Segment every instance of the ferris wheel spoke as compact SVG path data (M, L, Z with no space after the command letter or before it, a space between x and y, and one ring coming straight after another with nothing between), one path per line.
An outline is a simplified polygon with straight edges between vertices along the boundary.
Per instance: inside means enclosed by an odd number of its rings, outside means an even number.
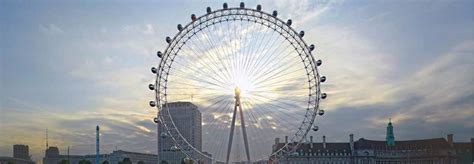
M214 73L209 72L212 71L212 67L211 69L208 65L204 64L201 64L203 63L199 61L201 60L193 60L195 61L203 67L208 69L204 69L194 68L194 65L192 64L182 64L181 62L175 61L175 62L184 68L191 69L192 72L199 72L201 76L202 75L206 75L206 77L210 78L215 81L223 84L226 83L225 80L216 78L215 76L207 76ZM184 74L188 74L189 76L189 73L184 72L181 70L179 70L180 72ZM190 63L193 63L191 60ZM176 68L175 70L177 70ZM214 74L216 74L215 72ZM194 76L196 76L195 74Z
M304 73L298 72L301 74L296 74L296 72L300 71L304 71L304 69L297 69L295 70L289 70L291 71L285 70L281 70L277 72L273 73L268 73L268 76L258 80L257 84L261 85L262 86L278 83L285 82L285 80L290 80L296 76L297 77L303 75L304 77Z
M225 84L217 82L216 84L216 82L208 81L203 79L199 79L187 77L185 77L181 75L175 75L172 77L178 77L178 79L187 79L188 82L190 80L198 82L202 84L207 84L213 86L215 86L221 88L226 88Z
M288 56L291 56L292 53L291 52L287 53L284 53L292 46L288 45L285 47L281 47L285 49L279 51L278 53L271 53L267 60L258 68L258 72L261 74L265 75L268 71L272 71L272 68L282 68L280 67L275 67L281 65L285 66L288 65L285 61L287 62L290 61L295 62ZM274 50L278 50L280 49L276 49Z
M223 133L221 132L217 137L213 135L213 132L217 131L221 129L225 129L225 126L227 126L227 124L224 124L215 119L213 115L212 118L213 116L212 120L215 121L210 124L206 125L207 129L207 132L209 133L209 130L211 134L209 134L206 135L209 136L205 138L212 138L216 137L217 139L222 138L226 138L222 136ZM220 109L227 109L231 108L231 106L232 102L229 102L225 104L219 104L221 105L217 108ZM218 146L218 144L208 144L210 145L214 145L213 148L220 148L224 146ZM218 152L222 152L220 149ZM218 156L220 156L219 154Z
M187 68L186 70L190 71L193 73L188 72L184 72L184 70L178 69L170 70L173 71L177 71L179 74L177 75L180 75L186 79L186 76L189 76L196 80L212 82L208 80L212 80L214 83L218 83L222 85L226 85L226 81L224 81L213 76L208 76L213 73L208 73L207 71L203 71L207 69L204 69L194 68L190 66L184 66L186 65L179 63L181 62L174 62L177 64L183 67L183 68ZM173 72L172 73L171 71L172 75L174 75ZM201 77L204 77L205 78L201 78ZM202 76L200 77L198 76ZM199 74L196 74L197 73Z
M257 74L257 76L259 76L264 75L262 70L269 69L268 66L269 63L276 59L275 54L274 56L276 49L277 51L280 47L279 45L278 48L274 49L275 50L271 52L273 53L266 53L265 58L266 60L261 62L264 62L258 65L260 66L258 66L254 69ZM290 49L290 45L287 45L284 50L286 51L289 47ZM283 58L285 58L284 56ZM268 56L269 55L271 56Z
M279 106L281 105L277 105L270 103L267 104L272 106L279 107L281 109L289 110L300 109L305 109L300 107L293 105L295 104L290 104L287 102L282 101L281 98L269 98L266 96L264 96L256 94L254 94L259 96L252 96L252 98L254 98L262 100L264 102L277 102L286 106L287 107ZM286 100L289 101L294 102L298 104L304 103L302 101L292 100L291 100L287 98Z
M308 78L304 77L300 77L292 74L289 74L288 77L275 78L267 80L268 81L263 81L257 85L258 90L268 90L272 88L278 88L278 87L283 85L286 86L293 85L293 87L295 83L298 83L305 84L300 82L303 81L307 81L306 79ZM306 86L305 89L308 89ZM291 75L293 76L290 76Z
M290 115L291 119L285 119L285 117L288 117L288 113L286 113L281 110L275 110L274 111L275 107L269 108L271 107L267 107L260 105L252 105L255 106L255 111L261 111L262 113L273 113L273 115L271 117L276 120L275 124L283 123L284 124L290 125L290 127L294 127L292 126L296 123L292 122L290 121L292 120L300 120ZM255 101L260 101L256 99L250 99L247 101L251 104L257 104L259 103ZM276 108L282 108L277 106L276 106ZM266 116L263 114L262 114L262 116Z
M222 76L219 73L219 66L214 58L214 55L210 53L212 52L201 50L203 49L199 46L192 46L197 48L195 49L199 50L199 53L203 54L208 54L206 55L210 58L196 58L197 61L200 61L200 59L204 61L204 59L207 59L208 64L203 64L207 66L208 66L209 70L210 70L217 76L222 80L225 81L226 78ZM188 45L186 46L188 47L192 47L189 45L196 45L192 39L191 39L188 41L192 44ZM200 55L196 55L196 57L198 56ZM208 43L210 43L209 40ZM204 32L203 34L205 34Z
M270 41L269 40L270 40L274 40L273 41L272 45L277 39L272 39L275 33L276 33L275 31L268 28L266 28L265 33L266 33L270 30L271 34L269 38L270 39L265 41L265 44L263 48L261 46L265 39L268 35L265 35L261 34L264 36L261 40L260 44L258 46L253 52L264 52L260 50L262 49L265 50L267 46ZM250 67L249 69L251 72L249 73L252 73L252 70L253 69L251 69L254 64L253 63L255 63L261 60L254 61L256 60L253 61L255 62L252 62L252 66L248 66ZM260 55L263 56L265 55Z
M276 69L270 69L270 68L265 71L261 71L265 73L263 73L263 77L261 77L258 81L257 79L257 83L262 82L268 81L269 80L276 76L279 77L294 73L298 70L305 70L294 66L300 61L294 61L289 63L283 64L284 63L281 59L280 61L275 61L285 66L281 67L277 67ZM276 75L283 73L283 72L288 72L285 74L283 74L279 76ZM303 75L304 77L304 73L299 75ZM275 67L279 65L274 65Z
M230 73L227 68L227 64L218 56L226 53L223 50L221 53L221 47L214 44L212 32L209 31L209 28L206 28L207 31L205 32L208 37L206 37L209 42L213 48L215 48L216 51L218 51L217 54L216 59L219 61L213 61L221 64L217 64L223 67L225 71L224 77L227 79L231 78L230 77Z
M210 75L214 75L222 81L225 81L225 77L221 76L219 69L219 65L218 67L215 62L211 61L211 59L208 59L213 57L206 52L207 53L205 53L201 50L198 51L203 54L208 54L207 55L209 58L202 57L198 59L197 57L196 60L197 61L204 61L206 58L208 64L202 64L207 67L210 72ZM190 47L189 45L186 46ZM190 42L192 42L191 39ZM198 56L200 55L195 55Z
M194 75L188 75L190 74L182 75L174 74L174 75L168 78L169 79L173 79L173 78L181 80L183 80L183 82L176 82L185 85L190 85L190 83L195 82L197 82L198 86L209 88L209 87L214 86L220 88L225 88L225 84L219 81L215 80L212 81L200 78ZM206 84L208 85L205 85Z
M229 46L226 41L224 45L223 46L219 46L219 49L222 50L223 53L221 54L226 54L226 55L221 57L220 60L223 64L223 65L226 70L227 75L227 79L230 79L231 77L231 68L227 68L229 67L231 63L229 61L226 57L230 55L231 54L233 53L228 51L230 50L226 47L230 47ZM223 38L224 39L219 39L219 42L223 42L221 41L226 38ZM212 31L217 31L215 27L217 26L214 26L214 30ZM216 37L218 38L222 38L222 37L218 36L220 37ZM209 31L209 33L213 33L211 32ZM224 58L224 60L221 59Z
M263 49L267 51L264 51L264 55L262 56L269 58L271 58L266 56L270 55L274 55L276 50L278 50L281 46L282 45L283 45L285 40L283 40L283 37L278 37L277 35L277 39L273 39L273 41L270 47L272 48L268 49ZM273 45L275 44L277 40L278 40L280 44L278 44L278 46ZM273 30L272 37L275 32L276 34L276 31L274 31ZM258 63L259 65L261 62L261 60L259 60ZM273 48L273 52L272 50ZM281 40L283 41L280 41ZM272 53L269 53L270 52Z
M251 45L252 48L250 49L249 47L249 52L246 53L249 55L256 55L256 52L259 52L260 47L263 41L264 42L268 43L269 42L264 39L266 39L268 35L264 35L268 32L269 29L267 28L263 31L265 32L257 31L259 33L250 35L253 37L259 37L256 40L257 43ZM250 62L257 60L257 59L254 60L246 61L246 64L244 68L244 72L247 74L250 74L249 69L249 68L251 64ZM273 36L274 33L273 32L271 36ZM258 47L254 47L257 45L258 43ZM260 25L255 25L258 26Z
M249 75L248 64L249 66L250 62L256 60L255 57L255 53L254 55L253 50L255 50L255 45L259 44L263 41L260 36L263 34L255 34L255 25L246 25L252 28L250 29L252 30L248 30L248 36L250 36L249 42L248 43L243 53L245 56L244 62L242 70L245 73L243 74ZM247 22L245 23L249 24L251 23ZM259 39L254 39L256 38L261 38ZM260 43L257 42L260 41Z
M266 29L262 31L257 31L257 34L252 34L252 36L258 37L258 38L255 44L252 44L252 48L249 52L248 54L253 56L252 57L256 56L257 57L252 60L248 61L247 65L245 67L245 71L247 74L251 74L251 65L257 61L259 60L260 56L262 56L263 55L257 53L261 51L260 50L262 43L268 43L269 41L272 37L274 33L273 31L270 36L270 37L268 37L269 35L267 34L269 30L270 29ZM261 25L254 25L257 26L261 27ZM267 41L266 38L269 38Z
M246 124L247 134L250 135L249 140L248 138L249 144L249 145L256 144L262 144L263 142L261 141L264 136L262 134L261 125L258 118L253 112L249 111L245 113L246 119ZM242 102L242 104L240 104L244 107L242 108L249 109L248 104L247 102ZM254 154L256 153L252 153L256 150L252 149L250 150L250 154Z
M242 35L240 34L238 35L239 41L239 46L240 46L238 50L238 70L241 71L242 69L242 51L243 47L244 47L246 46L242 44ZM242 32L242 21L240 21L239 28L239 33Z
M251 35L254 29L252 27L249 23L245 21L246 27L245 33L246 33L244 40L244 45L245 45L242 51L242 55L244 56L243 60L243 64L242 69L241 71L245 74L247 74L245 67L249 59L250 61L251 59L251 54L248 53L252 48L254 44L253 43L252 41L255 41L255 35ZM247 39L248 37L249 39ZM250 35L250 38L249 37Z

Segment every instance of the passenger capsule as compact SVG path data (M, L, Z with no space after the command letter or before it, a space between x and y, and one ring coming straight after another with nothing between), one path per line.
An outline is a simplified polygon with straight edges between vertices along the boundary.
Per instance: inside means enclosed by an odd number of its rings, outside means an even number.
M321 60L317 60L316 63L317 66L319 66L323 63L322 62Z
M157 73L157 68L156 67L152 67L151 70L152 73L155 74Z
M244 2L241 2L240 4L240 8L245 8L245 6Z
M155 107L156 106L156 102L154 101L150 101L149 104L151 107Z
M191 18L193 22L197 20L197 18L195 14L193 14L192 13Z
M160 58L162 58L162 52L161 51L157 51L157 56ZM167 42L169 43L168 40Z
M160 135L161 138L166 138L168 136L166 132L162 132Z
M171 43L171 38L170 37L166 37L166 41L168 44Z
M312 130L314 131L318 131L319 129L319 127L315 125L316 126L313 126Z
M318 115L320 115L320 116L324 115L324 113L325 111L321 109L321 110L318 111Z
M323 99L327 98L327 94L326 93L322 93L321 96L322 100Z
M183 28L181 24L178 24L177 27L178 30L181 31L183 30Z
M324 76L323 75L320 79L320 82L325 82L326 81L326 77Z
M261 11L262 7L261 5L257 5L257 9L256 7L257 11Z
M155 123L159 123L158 118L155 117L153 120Z
M190 158L186 157L183 159L185 162L189 162L192 160ZM192 163L193 162L191 162L191 163Z
M286 24L289 26L291 26L292 22L292 20L290 19L288 19Z
M303 37L305 33L304 31L300 31L299 34L300 37Z
M149 84L149 86L148 86L150 90L155 90L155 88L154 84Z
M312 51L315 49L314 43L313 45L312 43L309 47L309 50Z
M224 3L223 5L223 9L228 9L228 7L227 3Z
M174 146L171 147L171 150L178 150L178 147L174 145Z
M278 13L275 9L272 14L273 17L277 17Z
M206 11L208 14L212 12L211 7L207 7L206 10Z

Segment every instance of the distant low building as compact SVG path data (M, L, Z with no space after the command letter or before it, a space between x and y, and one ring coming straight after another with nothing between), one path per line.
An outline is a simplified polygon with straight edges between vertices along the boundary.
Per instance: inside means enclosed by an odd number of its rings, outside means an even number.
M308 143L304 143L299 147L297 151L280 159L281 160L273 162L280 163L290 163L307 164L311 163L326 164L330 163L345 164L349 164L352 160L352 156L353 142L347 143L330 143L326 142L325 136L323 136L323 142L319 143L313 142L313 138L314 137L310 136L310 140ZM278 137L275 141L275 145L273 147L273 151L278 150L287 144L291 145L295 143L288 143L287 137L285 137L285 142L280 143Z
M10 157L4 157L0 156L0 164L35 164L35 162L31 160L27 160L18 158Z
M158 163L157 159L157 155L141 153L131 152L121 150L117 150L109 154L100 154L100 160L101 164L106 164L104 163L113 164L117 164L122 161L126 158L130 159L133 164L138 164L140 161L140 164L154 164ZM43 159L43 164L59 164L63 161L69 161L68 164L78 164L82 161L87 161L91 163L95 163L96 158L96 154L88 155L60 155L58 147L49 147L46 151L45 157Z
M355 163L361 163L359 164L368 163L376 164L383 163L424 163L455 164L457 163L455 150L453 148L444 138L440 138L417 140L395 141L395 145L391 146L387 145L385 141L381 141L367 140L362 138L358 140L355 144L356 150L354 153L354 157Z
M474 159L473 158L474 154L473 150L474 146L474 138L471 138L471 142L453 143L454 148L456 152L457 160L459 164L470 164L474 163Z
M439 138L415 140L396 141L394 135L391 120L387 127L387 136L385 141L369 140L362 138L354 142L352 133L348 143L327 143L324 136L322 143L314 143L311 136L309 143L303 143L294 153L286 155L278 160L273 160L272 163L293 164L473 164L473 151L474 139L471 139L471 142L461 143L454 143L452 134L447 135L447 139L443 138ZM273 151L278 150L287 144L293 145L296 143L288 143L287 139L281 144L277 138L274 146L273 144Z

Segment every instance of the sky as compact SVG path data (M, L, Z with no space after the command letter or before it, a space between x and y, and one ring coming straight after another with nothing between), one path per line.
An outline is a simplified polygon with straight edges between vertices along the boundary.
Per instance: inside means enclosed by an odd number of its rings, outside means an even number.
M154 79L149 67L158 65L156 51L166 49L165 36L172 36L177 32L176 25L189 23L191 14L203 15L208 5L214 9L221 8L224 1L83 1L79 2L63 1L0 1L0 8L0 155L12 156L12 144L28 144L34 160L40 161L43 156L46 144L45 133L49 130L49 146L58 146L62 152L71 146L71 154L89 154L94 152L95 125L101 125L102 149L106 153L118 149L141 152L154 153L156 140L155 124L151 121L156 111L148 106L148 102L155 95L146 88ZM319 142L324 134L330 142L347 142L351 133L357 138L384 140L387 121L391 118L397 140L419 139L444 137L451 132L457 142L468 142L474 135L474 65L474 2L466 0L452 1L303 1L294 2L282 1L246 1L246 6L254 8L259 3L267 13L277 9L279 19L293 19L293 28L306 31L305 41L316 45L316 56L324 61L319 71L329 79L320 88L329 95L320 105L327 111L323 117L318 117L316 122L321 130L309 133ZM238 6L241 1L228 1L229 6Z

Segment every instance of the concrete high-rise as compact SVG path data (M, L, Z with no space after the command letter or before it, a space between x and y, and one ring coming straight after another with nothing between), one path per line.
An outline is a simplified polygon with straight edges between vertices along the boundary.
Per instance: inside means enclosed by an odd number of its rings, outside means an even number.
M13 157L16 158L27 160L30 160L29 152L29 148L28 145L24 145L16 144L18 145L13 145Z
M174 102L166 104L169 109L170 114L176 127L184 138L194 147L201 152L202 146L202 117L200 112L197 106L189 102ZM181 162L181 160L186 156L176 148L171 138L162 124L158 122L158 134L160 134L159 147L159 157L161 161L166 161L169 163ZM165 110L165 107L162 109Z

